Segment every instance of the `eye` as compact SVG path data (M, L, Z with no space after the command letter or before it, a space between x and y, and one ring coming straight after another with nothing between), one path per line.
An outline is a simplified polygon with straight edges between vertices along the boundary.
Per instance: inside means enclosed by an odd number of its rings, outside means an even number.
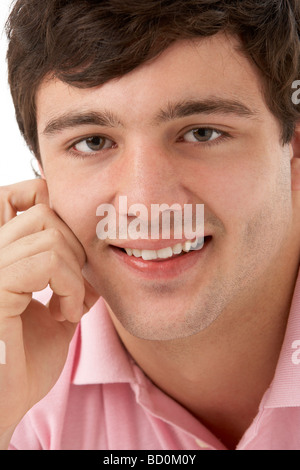
M82 140L76 143L72 146L73 149L81 153L90 153L97 152L105 149L110 148L115 144L111 140L104 137L98 136L92 136L90 137Z
M221 132L211 128L198 128L190 131L184 134L183 139L184 140L188 142L210 142L215 140L222 136L224 134Z

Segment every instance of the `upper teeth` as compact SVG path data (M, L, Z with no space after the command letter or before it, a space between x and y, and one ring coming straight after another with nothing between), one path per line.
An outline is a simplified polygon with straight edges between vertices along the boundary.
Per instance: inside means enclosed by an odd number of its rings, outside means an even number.
M183 251L188 252L192 250L199 250L203 247L204 243L204 237L200 238L197 238L193 241L187 241L183 244L179 243L172 247L169 247L158 250L141 250L137 249L125 248L126 252L129 256L141 257L145 260L151 260L159 258L163 259L171 257L179 254Z

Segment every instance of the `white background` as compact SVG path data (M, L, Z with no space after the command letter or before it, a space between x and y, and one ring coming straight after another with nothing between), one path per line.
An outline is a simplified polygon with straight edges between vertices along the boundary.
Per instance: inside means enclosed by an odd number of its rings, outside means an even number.
M7 81L7 68L5 59L7 46L6 36L4 30L4 25L8 15L9 9L11 4L11 0L0 0L0 186L13 183L27 179L34 179L34 174L31 168L31 162L33 156L26 145L24 140L20 133L19 129L16 122L14 109Z

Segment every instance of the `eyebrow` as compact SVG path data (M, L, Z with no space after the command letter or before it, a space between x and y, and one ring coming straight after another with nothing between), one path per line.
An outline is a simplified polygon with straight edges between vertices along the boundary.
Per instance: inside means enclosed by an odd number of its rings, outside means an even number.
M258 115L258 111L251 109L243 103L237 100L221 99L215 98L204 100L194 100L178 102L173 104L173 103L168 104L166 110L161 110L159 114L155 117L155 122L158 123L185 117L195 114L205 114L209 115L216 114L229 114L247 118L254 118Z
M247 118L254 118L258 115L258 111L251 109L242 102L235 100L214 98L205 100L191 100L172 103L169 103L165 109L160 110L153 120L153 124L157 125L161 123L186 117L196 114L210 115L215 114L229 114ZM63 114L48 121L42 134L46 136L51 136L70 128L87 125L94 125L106 127L120 127L124 126L117 116L108 111L96 111L78 112L74 111Z
M46 136L50 136L58 133L70 128L86 125L94 125L106 127L117 127L122 125L118 118L108 111L98 112L95 111L79 112L74 111L63 114L48 121L42 134Z

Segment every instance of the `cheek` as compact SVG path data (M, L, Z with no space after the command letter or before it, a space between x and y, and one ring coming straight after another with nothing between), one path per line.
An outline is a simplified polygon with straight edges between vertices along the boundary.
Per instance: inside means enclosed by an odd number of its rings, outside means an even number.
M286 207L289 202L290 188L290 171L285 163L275 165L275 155L273 162L271 157L267 155L265 158L261 156L257 157L253 156L246 159L237 161L229 158L228 164L217 165L212 168L207 168L200 179L196 182L202 191L197 193L205 198L204 202L208 211L212 211L228 227L235 226L235 228L253 218L257 213L261 212L266 208L270 211L276 213L276 206Z
M84 247L87 246L96 236L96 228L98 220L96 216L97 200L87 188L74 184L69 185L65 183L60 185L56 183L54 184L48 183L50 202L51 207L72 231Z
M218 218L229 229L231 225L235 225L244 219L246 220L261 204L266 199L269 188L261 182L255 171L251 173L248 169L229 167L209 169L201 174L201 176L194 180L193 184L197 191L198 196L204 204L207 217L211 214Z

